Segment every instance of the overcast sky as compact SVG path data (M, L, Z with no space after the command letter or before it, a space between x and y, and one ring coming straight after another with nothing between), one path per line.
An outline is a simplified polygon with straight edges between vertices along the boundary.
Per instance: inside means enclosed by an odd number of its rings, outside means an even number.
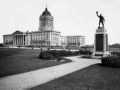
M29 31L37 31L39 26L39 17L45 9L45 8L47 4L48 9L51 13L54 18L54 29L61 32L62 35L81 35L86 36L86 44L93 44L94 42L94 35L95 31L98 26L98 23L99 19L96 15L96 11L99 11L105 18L105 28L107 29L109 40L109 44L118 43L120 43L120 0L0 0L0 42L3 42L3 36L1 35L8 34L12 34L14 31L19 30L24 32Z

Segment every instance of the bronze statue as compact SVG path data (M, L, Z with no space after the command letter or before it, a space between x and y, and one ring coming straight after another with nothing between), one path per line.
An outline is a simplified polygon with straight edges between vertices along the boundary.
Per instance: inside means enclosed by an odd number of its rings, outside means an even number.
M100 23L102 23L103 28L104 26L104 24L105 20L103 16L101 15L103 14L98 15L98 10L96 13L99 18L99 26L100 28Z

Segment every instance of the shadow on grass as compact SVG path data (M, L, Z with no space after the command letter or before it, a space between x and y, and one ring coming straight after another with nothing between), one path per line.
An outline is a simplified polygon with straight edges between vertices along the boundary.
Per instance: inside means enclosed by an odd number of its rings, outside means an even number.
M31 71L40 69L53 66L66 63L71 62L71 60L66 60L62 62L53 61L47 60L42 60L38 58L38 56L40 52L40 50L33 49L35 50L29 49L26 50L22 49L2 49L4 50L0 50L1 53L5 53L4 54L4 58L2 54L1 54L2 56L2 58L0 60L0 78L3 77L7 76L12 75L18 74Z
M19 53L25 49L12 48L0 48L0 59L10 56L18 54L21 54Z
M13 64L12 62L6 63L5 62L4 67L2 63L2 66L0 66L1 67L0 72L0 78L3 77L7 76L12 75L23 73L36 70L46 68L53 66L54 66L67 63L71 62L71 60L66 60L61 62L57 61L43 60L38 59L40 58L34 58L33 56L32 60L28 60L24 61L26 60L17 61L13 61Z
M47 83L41 85L28 89L29 90L120 90L120 68L112 68L103 66L100 64L95 64L80 70L68 75L62 77L51 81Z

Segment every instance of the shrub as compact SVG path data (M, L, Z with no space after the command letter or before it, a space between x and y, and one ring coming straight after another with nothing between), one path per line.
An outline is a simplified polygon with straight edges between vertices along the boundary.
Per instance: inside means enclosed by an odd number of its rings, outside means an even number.
M101 58L102 65L106 66L115 67L120 67L120 56L112 56L108 57L105 57Z
M91 55L92 53L92 51L88 50L79 50L79 53L82 54L86 54Z
M63 51L50 50L49 51L45 51L40 53L39 58L44 59L61 59L62 56L67 56L76 55L80 52L74 52L62 50Z
M114 52L116 51L112 52L111 51L111 55L116 56L120 56L120 52L116 52L118 51Z
M75 54L70 51L66 51L62 50L62 51L50 50L52 51L46 51L50 53L55 57L60 56L68 56L73 55Z
M0 47L3 47L4 45L0 43Z
M44 59L50 60L55 58L54 57L54 56L48 52L41 52L39 56L39 58Z
M58 51L54 50L50 50L52 51L47 51L55 57L58 57L59 55Z
M57 61L60 61L64 58L61 57L57 57Z
M74 54L75 55L79 55L81 53L79 51L75 51Z
M17 45L18 48L23 47L19 45L18 47Z

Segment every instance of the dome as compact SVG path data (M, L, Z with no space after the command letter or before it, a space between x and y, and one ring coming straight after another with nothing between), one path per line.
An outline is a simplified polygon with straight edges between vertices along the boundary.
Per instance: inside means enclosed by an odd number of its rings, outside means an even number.
M42 14L43 17L44 15L47 16L47 15L51 16L51 14L48 10L47 7L44 12Z

